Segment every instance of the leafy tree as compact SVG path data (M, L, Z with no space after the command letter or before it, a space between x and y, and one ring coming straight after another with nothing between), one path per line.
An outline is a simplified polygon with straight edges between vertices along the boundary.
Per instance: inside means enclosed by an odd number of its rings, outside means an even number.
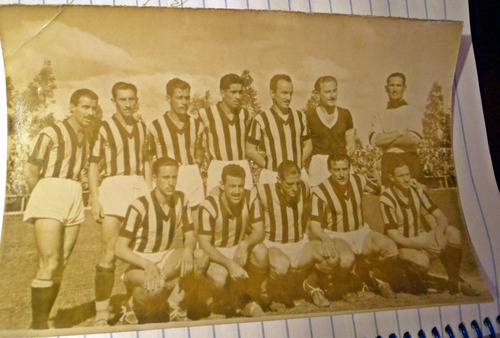
M438 82L434 82L427 97L427 102L423 120L424 138L429 142L435 146L442 147L451 147L451 114L450 110L444 110L444 101L442 91L442 87Z
M7 107L9 108L13 108L14 104L15 103L13 103L16 92L15 89L14 84L11 77L7 75L6 79L7 99Z
M319 95L312 91L311 95L306 103L305 107L302 110L302 112L306 113L305 112L315 108L315 107L319 105Z
M250 111L251 115L253 116L262 111L261 105L257 102L257 92L252 85L254 80L251 75L249 70L244 70L240 76L242 78L243 82L242 106Z
M209 90L206 90L203 96L197 93L194 95L191 101L191 113L196 114L200 109L209 107L213 104L213 100L211 94Z

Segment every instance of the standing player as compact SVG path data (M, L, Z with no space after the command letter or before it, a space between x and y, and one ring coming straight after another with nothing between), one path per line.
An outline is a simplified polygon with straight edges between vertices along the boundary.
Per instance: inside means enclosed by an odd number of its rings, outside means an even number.
M86 89L79 89L72 94L70 101L70 117L60 122L45 128L39 133L37 141L27 164L28 188L32 193L23 220L34 224L35 236L39 257L38 271L31 284L32 310L32 329L47 329L49 314L58 294L64 269L75 244L79 230L79 225L84 221L84 206L82 200L82 188L78 180L88 154L88 140L85 135L88 127L95 114L98 102L98 97L93 91Z
M425 275L429 269L431 260L438 256L446 270L448 277L450 293L454 294L459 292L471 296L476 296L480 294L461 278L459 274L463 251L461 234L458 229L448 224L448 219L440 209L433 202L420 185L413 185L409 167L402 159L395 159L390 164L389 178L392 183L390 187L384 191L380 198L380 205L387 235L399 245L399 256L402 260L410 263L411 267L419 273L422 279L427 279ZM426 232L421 223L421 215L425 215L428 224L433 228Z
M383 153L382 158L382 184L387 185L391 183L388 177L388 163L397 158L402 159L408 163L412 177L420 181L423 179L423 173L417 153L418 145L422 138L423 128L422 121L423 115L405 101L403 97L407 87L405 74L400 73L392 73L387 79L387 83L385 89L388 95L389 99L386 110L375 117L372 123L372 131L369 137L370 144L374 146L380 147Z
M197 207L204 199L204 189L199 167L202 161L204 152L203 145L203 129L199 120L188 114L188 109L190 101L190 85L186 82L178 78L174 78L167 83L166 88L167 100L170 104L170 110L160 117L154 120L149 127L149 131L153 142L153 152L157 158L164 157L170 157L180 164L176 190L183 192L187 200L189 207L195 212Z
M101 222L101 233L103 244L101 256L96 268L95 282L96 302L96 325L106 325L108 318L108 308L114 282L114 250L121 223L129 205L135 198L147 194L149 190L144 179L144 162L146 158L146 142L147 130L144 123L135 119L133 115L136 111L138 100L136 87L131 83L117 82L112 89L112 101L116 108L116 112L113 116L102 121L98 137L93 147L90 158L89 175L89 183L92 214L96 221ZM102 159L105 165L104 178L99 189L99 163Z
M164 303L167 298L167 294L174 286L176 277L185 277L193 271L200 276L208 266L208 258L201 249L196 249L196 237L193 224L190 217L190 213L182 192L175 191L178 171L177 161L169 158L163 157L154 162L152 174L156 187L151 193L134 200L129 207L122 225L116 245L116 256L131 265L124 274L124 280L128 293L133 296L136 311L143 322L152 319L143 317L161 317ZM184 246L177 249L171 248L176 231L179 227L184 233ZM171 305L172 312L169 320L173 320L179 309L178 304Z
M338 265L347 264L344 268L349 268L352 262L338 261L337 249L348 246L346 242L340 239L334 239L335 247L327 253L323 249L321 241L308 241L304 235L308 226L310 213L310 190L308 185L300 179L301 171L295 162L286 160L278 166L278 179L277 183L258 185L258 190L264 216L265 230L265 238L264 243L269 252L270 280L267 286L270 300L291 305L291 299L286 294L288 290L293 289L295 281L302 284L302 280L296 281L293 275L287 274L289 271L293 273L301 272L313 266L317 269L326 273L335 271ZM317 285L311 285L314 281L308 280L308 289L314 303L321 308L329 306L328 300L324 297L323 292Z
M246 159L245 144L248 122L250 117L249 112L245 109L241 108L241 104L243 81L237 74L226 74L220 80L220 92L222 100L215 105L199 111L199 115L204 127L207 145L207 151L210 158L210 163L208 168L207 189L209 193L219 182L222 169L227 164L234 163L243 167L246 173L245 189L251 189L253 183L249 165Z
M293 93L293 86L291 78L287 75L279 74L272 77L270 84L270 93L273 100L273 105L268 112L262 112L255 116L252 122L247 141L247 157L263 168L259 178L259 184L272 183L276 182L277 176L278 165L285 160L291 160L302 169L311 155L312 147L305 114L299 111L295 111L289 107ZM258 146L263 143L266 155L262 156L258 150ZM305 174L303 178L307 178L307 174Z
M361 279L373 291L381 294L386 297L395 297L389 284L373 278L369 272L373 263L379 263L378 267L386 272L387 268L396 269L398 253L398 249L395 243L381 233L371 230L364 220L362 206L363 192L380 193L380 187L368 180L362 175L350 175L350 162L348 157L344 152L328 156L328 166L331 176L325 181L313 188L312 203L311 228L312 238L321 240L326 251L334 247L333 239L338 238L344 239L350 246L349 250L339 250L340 257L346 256L345 261L351 261L351 266L344 270L344 275L351 269L355 259L350 259L354 254L357 258L356 271ZM392 276L397 277L395 272L387 275L393 284Z
M259 204L255 190L250 191L245 189L245 170L237 164L229 164L222 169L222 182L218 196L214 194L208 196L199 208L199 219L198 236L200 248L208 254L211 262L207 274L214 282L216 288L214 296L213 313L217 304L231 309L225 313L230 314L236 309L242 309L245 315L253 316L262 314L262 310L258 304L245 297L239 299L240 295L252 294L251 287L259 288L258 281L267 270L268 265L267 248L261 243L264 238L263 221ZM233 295L238 299L238 304L230 304L227 299Z
M322 76L315 81L314 93L319 96L319 105L312 109L306 112L307 121L310 132L313 145L312 156L309 168L310 185L317 185L326 179L330 174L327 167L327 159L330 154L341 152L346 152L349 157L354 153L356 145L353 121L349 110L337 106L338 88L338 81L332 76Z

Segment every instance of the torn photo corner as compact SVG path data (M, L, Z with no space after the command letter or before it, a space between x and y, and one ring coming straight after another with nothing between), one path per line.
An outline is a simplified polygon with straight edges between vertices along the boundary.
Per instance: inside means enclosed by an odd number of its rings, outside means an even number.
M1 109L5 112L6 164L5 202L0 250L0 336L37 336L112 332L279 319L486 302L492 300L470 241L461 208L452 150L453 82L462 31L461 22L240 10L63 6L0 6L0 34L6 78Z

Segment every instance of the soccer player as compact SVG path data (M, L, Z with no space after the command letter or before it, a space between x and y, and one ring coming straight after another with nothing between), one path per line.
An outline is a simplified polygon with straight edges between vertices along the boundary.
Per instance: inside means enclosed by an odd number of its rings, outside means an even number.
M270 272L270 280L267 286L267 290L270 295L270 300L291 305L289 296L294 297L286 290L293 290L293 283L297 282L302 283L302 272L314 266L318 270L328 273L334 272L339 264L346 264L346 262L338 262L337 248L345 247L349 244L339 238L333 239L335 247L327 253L323 250L321 241L308 241L305 235L308 226L310 213L310 187L300 178L301 171L295 162L286 160L278 166L278 179L277 183L258 185L258 191L264 216L265 230L265 237L264 244L268 249ZM329 306L329 302L324 296L323 291L316 285L311 285L311 281L307 280L309 292L316 306L325 307ZM352 264L348 262L346 268Z
M27 165L27 178L28 188L32 192L24 216L24 221L34 223L35 236L39 257L38 271L31 284L32 312L32 329L47 329L49 314L58 294L64 269L77 239L79 228L85 217L81 185L78 181L82 170L88 157L89 145L86 135L88 126L95 116L99 97L92 91L88 89L78 89L72 95L70 101L70 117L60 122L45 128L39 133L38 138Z
M388 95L389 100L386 109L381 113L375 117L372 123L372 131L369 137L369 141L371 145L379 147L383 151L382 160L382 184L387 185L391 183L388 177L388 163L395 158L400 158L407 162L411 172L412 177L420 181L423 177L423 173L417 153L418 146L422 138L423 128L422 122L423 114L408 104L404 98L404 94L407 88L405 75L401 73L392 73L387 79L385 89Z
M170 105L170 110L160 117L154 120L148 128L152 139L153 147L153 153L159 158L168 156L176 161L180 164L176 190L183 192L188 202L189 207L195 212L197 207L204 199L204 189L199 167L203 159L204 150L203 141L203 128L199 120L188 114L188 110L190 101L190 85L186 82L178 78L174 78L167 83L166 88L166 98Z
M196 237L187 204L183 193L175 190L178 171L177 161L167 157L162 157L155 162L152 169L152 175L156 188L149 194L138 198L129 206L121 228L119 237L116 244L116 256L130 264L123 278L129 294L133 296L135 307L140 309L139 313L146 313L150 316L156 312L161 312L164 301L167 297L166 292L171 291L175 284L175 277L185 277L194 271L199 275L205 272L208 265L208 258L202 250L196 248ZM184 235L184 246L179 248L172 248L175 233L180 227ZM169 303L173 313L180 311L178 304Z
M344 153L339 153L328 156L328 168L332 176L312 189L311 238L321 240L326 251L334 247L333 238L343 238L351 248L339 250L340 259L352 263L343 265L343 273L347 274L355 262L356 255L356 271L361 279L373 291L381 294L385 297L395 297L389 284L372 277L370 271L374 263L378 263L378 268L387 272L388 267L396 269L398 263L398 248L393 241L381 233L372 230L364 220L362 205L363 192L368 192L378 194L381 190L379 186L366 179L364 176L351 174L349 157ZM397 277L395 273L388 273L387 278L394 283L392 277Z
M312 149L312 142L310 138L305 115L299 111L295 111L289 107L293 93L293 86L291 78L287 75L283 74L273 75L270 81L270 92L273 102L273 104L269 111L259 113L254 117L250 128L246 145L247 153L247 157L263 168L260 174L259 183L275 183L277 178L277 173L278 165L285 160L290 160L294 162L302 169L310 156ZM265 157L260 153L258 148L262 141L265 149ZM307 180L307 174L303 173L303 178Z
M380 197L380 206L387 235L399 246L399 257L404 261L409 263L414 270L420 273L421 278L425 280L432 259L439 257L447 272L449 284L448 289L453 294L460 292L466 295L473 296L479 295L478 291L474 289L460 277L459 273L463 252L461 233L457 228L448 224L448 219L418 183L413 185L409 167L406 162L400 159L394 159L390 164L389 178L392 183ZM421 224L421 215L424 215L432 229L427 232Z
M330 174L327 167L327 159L329 154L340 152L347 152L349 157L354 153L356 145L355 142L355 135L352 117L349 110L337 106L338 90L338 83L335 77L327 75L317 79L314 86L314 92L319 98L319 104L312 109L306 112L307 121L310 132L313 145L312 156L309 169L310 184L314 186L325 180Z
M245 189L251 189L253 185L249 164L246 158L245 145L248 124L250 117L248 110L242 108L241 105L243 81L240 76L231 73L223 76L220 80L220 92L222 100L215 105L199 111L199 116L203 124L204 132L205 130L207 152L210 160L207 175L207 193L220 183L220 175L223 167L231 163L237 164L243 167L246 173Z
M213 312L218 312L215 308L219 305L229 308L225 314L229 315L239 308L244 315L254 316L262 314L262 310L258 304L250 299L245 298L247 290L252 287L260 288L258 281L262 281L262 275L267 272L268 264L267 249L262 243L264 236L263 220L255 189L249 191L244 188L246 171L237 164L229 164L222 169L222 180L218 195L214 194L209 195L199 207L199 218L198 237L200 248L206 252L210 259L210 263L207 274L213 281L215 285ZM239 300L235 305L227 301L232 295ZM249 291L248 296L253 292Z
M114 282L114 250L121 223L130 204L137 197L148 194L149 190L144 178L144 163L147 157L146 146L147 129L144 122L136 120L134 116L138 104L137 89L132 83L118 82L112 88L112 101L116 108L116 113L102 121L98 137L91 152L89 170L89 184L92 213L95 220L101 224L101 233L103 244L101 256L96 268L95 282L96 302L96 326L107 325L108 315L108 308ZM104 180L99 188L99 163L102 159L104 163Z

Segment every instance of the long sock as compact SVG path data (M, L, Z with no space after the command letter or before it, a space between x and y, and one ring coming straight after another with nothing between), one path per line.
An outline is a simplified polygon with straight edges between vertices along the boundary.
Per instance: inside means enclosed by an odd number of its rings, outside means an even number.
M460 248L449 246L447 246L440 256L440 259L443 264L445 268L450 282L458 282L460 279L459 275L462 258L463 250Z
M59 292L60 286L60 282L55 282L51 281L34 279L31 284L32 312L32 322L31 329L48 329L48 320L50 312Z
M113 287L114 283L114 273L115 267L107 268L96 265L95 284L95 296L96 318L101 319L107 320L108 314L108 308Z

